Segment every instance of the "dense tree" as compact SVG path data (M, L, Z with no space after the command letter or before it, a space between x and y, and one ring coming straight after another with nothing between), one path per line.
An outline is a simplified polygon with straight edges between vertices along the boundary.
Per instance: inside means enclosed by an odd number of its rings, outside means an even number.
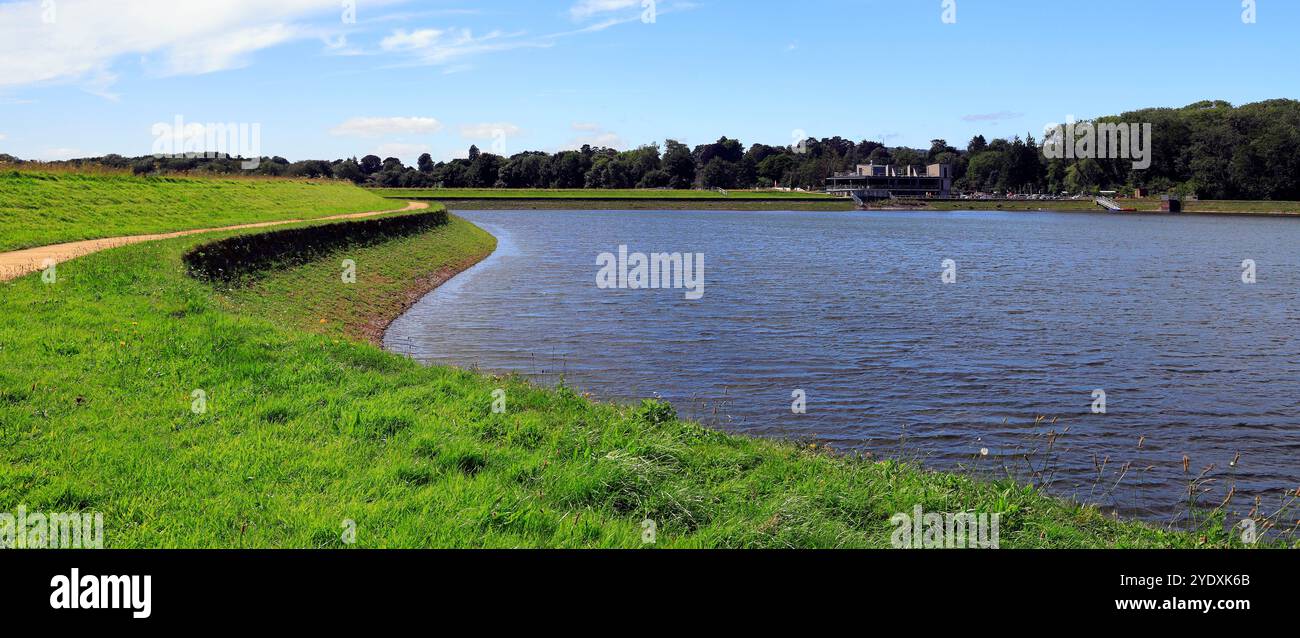
M147 174L244 174L343 179L366 185L419 187L598 188L740 188L780 186L809 189L820 189L828 176L869 162L922 169L926 164L950 164L959 190L1015 193L1144 189L1214 198L1300 200L1300 102L1280 98L1236 107L1224 101L1203 101L1180 108L1145 109L1077 124L1151 124L1150 167L1135 169L1132 158L1080 159L1048 158L1033 136L990 139L974 135L963 150L942 139L931 140L928 148L888 147L877 141L854 141L840 137L812 138L792 146L752 145L746 150L739 140L724 137L692 149L676 140L624 151L585 145L580 149L555 153L527 152L505 158L470 147L467 158L435 163L428 153L422 154L413 169L392 157L382 160L375 155L334 161L307 160L291 163L283 157L262 157L254 170L246 171L237 157L126 157L115 155L58 162L72 166L95 165ZM0 155L0 164L23 162L11 155Z
M333 173L336 178L349 180L359 184L365 177L365 175L355 158L350 158L337 163L333 167Z
M375 174L382 168L382 162L380 158L374 155L366 155L361 159L360 164L361 171L363 175L368 176Z
M668 172L661 169L656 169L646 173L636 185L637 188L648 189L656 189L669 188L671 181L671 177Z
M927 162L936 162L940 156L955 156L958 150L949 145L946 140L940 139L931 140L931 146L927 156Z
M688 188L694 183L696 175L696 166L694 158L689 148L685 145L675 140L670 139L665 142L665 148L662 161L663 168L669 175L671 188Z
M287 174L296 177L321 178L328 178L333 177L333 171L330 163L322 160L307 160L290 164L287 169ZM273 158L272 162L267 162L262 165L272 170L276 170L273 168L282 165L274 160L282 158Z
M707 189L731 189L737 187L738 171L738 164L716 156L700 171L699 182L701 187Z
M757 175L767 183L784 183L797 162L793 154L778 154L769 156L757 165Z
M585 160L581 152L573 151L565 151L555 156L553 163L554 171L554 180L550 186L554 188L581 188L585 182Z
M485 153L479 153L470 162L468 170L468 186L476 188L486 188L496 186L502 161L501 156Z
M695 166L707 167L715 158L731 163L739 163L744 154L744 149L739 141L722 137L716 143L697 146L694 152Z
M498 181L507 188L549 187L554 179L550 164L551 160L549 154L538 152L524 152L511 157L500 168Z
M968 190L989 192L1000 190L1004 185L1004 175L1003 171L1004 161L1002 154L996 151L987 151L972 157L969 161L964 185Z

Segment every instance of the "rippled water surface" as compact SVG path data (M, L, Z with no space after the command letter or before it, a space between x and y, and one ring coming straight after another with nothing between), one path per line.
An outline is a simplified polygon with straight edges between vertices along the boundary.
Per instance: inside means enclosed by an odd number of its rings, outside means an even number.
M1026 475L1041 468L1059 492L1154 519L1175 516L1187 494L1184 454L1194 475L1215 463L1208 488L1221 496L1234 484L1241 505L1258 494L1274 501L1300 484L1300 339L1300 219L1145 216L1066 213L913 213L616 211L474 211L460 214L500 238L498 253L428 296L390 328L385 345L423 361L523 374L551 384L559 380L610 401L661 395L685 414L721 428L759 435L812 439L881 456L915 456L934 466ZM692 302L679 290L606 290L596 287L597 255L621 246L640 252L699 252L705 255L705 296ZM792 414L792 391L807 392L807 414ZM1257 262L1258 283L1242 283L1244 259ZM940 281L945 258L957 262L957 283ZM1107 413L1091 412L1096 388L1106 391ZM1069 428L1048 453L1045 432Z

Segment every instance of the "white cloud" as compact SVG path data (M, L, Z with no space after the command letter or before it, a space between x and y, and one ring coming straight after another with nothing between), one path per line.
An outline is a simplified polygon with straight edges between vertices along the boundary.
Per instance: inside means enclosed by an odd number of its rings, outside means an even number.
M563 149L568 150L576 150L585 145L589 145L593 147L606 147L616 149L621 149L626 147L624 140L614 132L605 130L603 126L595 123L575 123L571 125L573 130L582 134L571 140Z
M570 8L569 13L574 20L582 20L597 15L641 6L641 0L581 0Z
M586 136L581 136L571 141L569 146L570 150L579 149L584 145L589 145L593 147L606 147L620 150L625 147L624 141L618 134L611 132L602 132L602 133Z
M602 30L615 25L635 21L654 23L658 16L695 9L699 6L687 0L672 1L668 0L580 0L569 8L570 17L578 22L604 17L603 21L573 33L579 33Z
M434 45L443 40L448 31L437 29L423 29L409 32L404 29L398 29L381 41L381 48L386 51L398 51L424 49ZM466 30L467 37L471 37Z
M264 26L250 27L212 39L180 43L173 46L164 71L168 75L195 75L248 66L250 53L284 43L302 35L298 28L283 23Z
M962 120L966 122L998 122L1006 120L1022 118L1022 114L1009 111L1002 111L994 113L972 114L963 116Z
M3 141L7 139L7 135L0 133L0 141Z
M475 36L470 29L441 29L428 28L409 31L405 29L397 29L380 41L380 48L385 52L405 54L411 56L416 64L440 65L449 63L471 55L522 48L543 48L551 46L550 42L522 39L519 34L507 34L500 31L493 31L481 36Z
M29 85L46 82L92 82L100 95L115 78L111 68L120 59L143 58L146 70L157 75L200 74L246 66L255 52L300 38L320 35L324 29L310 27L310 20L319 19L331 29L341 28L339 0L133 0L129 2L106 2L102 0L58 0L52 22L43 21L44 9L38 0L0 4L0 87ZM387 3L395 0L370 0Z
M39 151L34 159L46 161L53 161L66 160L78 158L83 158L88 155L76 148L50 148Z
M480 124L464 125L460 127L461 136L467 139L490 140L497 139L503 137L513 137L521 133L522 129L516 125L509 123L482 123Z
M606 30L617 25L643 21L643 0L582 0L570 8L570 14L575 20L584 21L593 18L602 18L578 28L565 31L534 35L523 32L506 32L495 30L479 35L466 28L442 28L396 29L380 41L378 52L407 56L409 65L447 65L446 73L462 72L471 69L462 59L483 54L529 48L545 49L553 47L562 39ZM667 6L657 6L656 16L695 8L694 3L679 1ZM627 9L636 9L630 12L623 12Z
M387 135L424 134L433 134L443 130L443 124L434 118L424 117L354 117L331 129L330 134L337 136L353 135L357 136L376 137Z
M383 144L376 148L375 155L382 158L395 157L401 160L408 165L413 164L417 161L419 155L432 152L429 146L421 144L395 143Z

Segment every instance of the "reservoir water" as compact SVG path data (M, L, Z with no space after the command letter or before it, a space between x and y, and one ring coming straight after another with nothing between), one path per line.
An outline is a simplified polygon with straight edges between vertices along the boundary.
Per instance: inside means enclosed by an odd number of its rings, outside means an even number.
M659 395L683 414L727 431L816 442L881 458L908 457L934 467L1047 483L1052 491L1129 515L1169 521L1185 510L1189 482L1211 467L1198 487L1207 503L1235 489L1234 511L1246 512L1258 495L1268 507L1300 484L1300 220L1279 218L988 212L471 211L458 214L499 237L498 252L427 296L390 328L384 345L425 362L517 373L551 385L561 380L602 400L626 401ZM704 295L692 301L683 289L610 289L597 286L598 255L619 252L704 254ZM806 413L791 410L798 392L806 396Z

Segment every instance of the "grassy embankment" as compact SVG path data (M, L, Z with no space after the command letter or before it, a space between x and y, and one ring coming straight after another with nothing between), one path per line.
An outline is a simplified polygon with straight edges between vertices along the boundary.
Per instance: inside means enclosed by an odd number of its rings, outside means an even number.
M0 252L79 240L233 225L283 219L310 219L340 214L402 207L347 184L326 180L317 181L189 178L173 177L142 178L126 175L98 175L12 171L0 171Z
M550 389L448 368L424 367L354 337L365 337L444 273L474 261L492 250L494 239L455 216L444 226L377 244L344 248L306 263L271 269L239 285L215 285L189 276L181 261L186 252L237 232L193 236L114 249L65 263L51 285L33 275L0 285L0 510L102 511L108 547L339 547L346 520L355 521L358 547L642 547L643 519L657 521L657 547L889 547L890 516L919 504L928 512L1000 512L1002 547L1184 547L1229 545L1230 536L1210 531L1206 538L1119 521L1012 484L931 472L903 463L843 457L803 445L725 435L675 418L664 403L624 407L591 402L567 388ZM333 190L304 188L294 206L305 215L337 210ZM122 225L89 205L62 239L105 233L96 221ZM160 199L119 205L145 218L163 217ZM280 217L272 197L254 197L246 216ZM28 206L17 190L3 189L0 204L8 211ZM119 182L78 182L90 191L112 196ZM347 258L357 263L357 283L342 282L340 263ZM506 413L492 413L496 388L505 389ZM206 392L206 411L194 412L196 389ZM374 205L358 194L359 210Z
M540 189L371 189L374 193L391 198L438 201L455 210L510 209L536 209L662 210L667 209L713 210L816 210L838 211L855 209L852 201L816 193L740 190L730 191L725 195L717 191L628 189L617 190L577 189L544 190Z
M731 191L726 195L713 191L628 189L624 190L571 189L561 190L518 189L370 189L383 197L439 201L455 210L501 209L681 209L708 210L783 210L842 211L856 208L851 200L814 193L771 191ZM978 210L1085 212L1105 212L1090 198L1076 200L1045 201L1029 200L896 201L879 203L872 208L882 210L920 210L943 211ZM1257 214L1300 215L1300 202L1270 201L1207 201L1185 201L1183 212L1201 214ZM1137 208L1139 212L1159 212L1161 200L1157 197L1119 200L1126 206Z
M725 195L719 191L651 189L485 189L463 188L427 189L378 188L371 191L387 197L411 199L608 199L719 200L747 199L752 200L780 199L785 200L826 200L831 198L825 194L804 192L739 190L729 191Z

